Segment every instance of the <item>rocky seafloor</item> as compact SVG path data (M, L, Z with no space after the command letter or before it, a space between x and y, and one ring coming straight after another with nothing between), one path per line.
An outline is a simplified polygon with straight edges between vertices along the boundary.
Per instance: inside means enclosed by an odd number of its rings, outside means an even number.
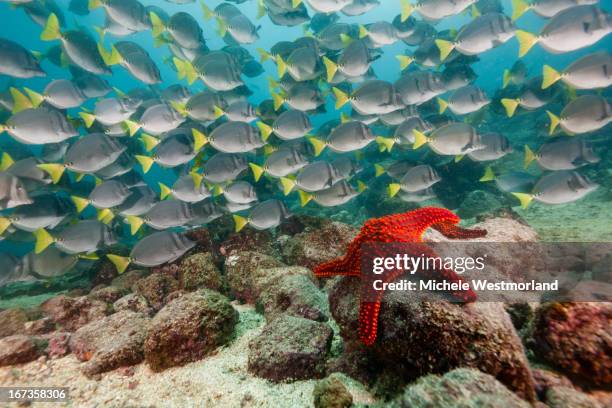
M387 295L381 309L377 341L369 348L359 342L357 326L359 279L346 276L319 282L311 271L318 264L341 255L359 230L342 222L307 216L294 216L275 233L246 230L237 235L228 229L195 231L191 237L198 240L198 246L174 264L148 270L134 268L119 276L105 260L96 265L93 279L66 278L55 294L32 289L14 289L13 303L5 301L0 312L0 383L4 386L68 386L72 407L456 407L542 407L563 408L612 406L612 303L576 303L510 304L477 302L463 306L442 301L416 303L394 293ZM473 226L489 230L486 240L508 242L539 240L537 232L515 217L500 217L481 220ZM593 257L593 285L605 285L612 263L612 255ZM506 254L515 268L525 261L515 254ZM445 238L433 231L425 239L438 242Z

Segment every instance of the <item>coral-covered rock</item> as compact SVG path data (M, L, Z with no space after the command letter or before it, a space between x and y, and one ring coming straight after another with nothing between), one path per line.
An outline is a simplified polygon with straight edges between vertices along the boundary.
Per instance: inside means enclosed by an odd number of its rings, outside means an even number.
M129 311L122 311L82 327L73 334L70 340L70 348L78 359L87 362L82 366L82 370L85 375L90 376L112 370L119 367L132 365L140 363L144 357L143 346L151 320L145 315Z
M131 293L125 296L124 296L113 303L113 309L117 312L127 310L143 314L148 316L152 316L154 314L154 310L150 307L146 299L141 295L135 293Z
M67 332L54 332L44 336L47 341L47 347L44 353L50 358L59 358L64 356L70 353L70 347L69 343L70 341L71 333Z
M236 251L226 258L224 266L226 279L231 294L238 299L250 303L255 303L260 293L260 289L261 285L257 282L261 274L257 270L281 267L285 265L272 256L256 252L246 251ZM264 273L263 277L266 277Z
M222 279L221 274L214 262L213 256L211 252L204 252L191 255L183 259L179 266L179 284L182 289L189 291L201 288L206 288L219 291L222 286Z
M0 338L11 336L15 334L23 334L24 328L25 323L29 320L27 313L23 309L17 308L5 309L7 310L0 311Z
M420 379L414 384L407 387L401 396L395 399L389 406L395 408L415 408L419 407L438 408L456 407L469 408L530 408L531 405L514 394L492 376L473 369L456 369L447 373L443 376L429 375Z
M472 229L483 229L487 231L486 237L469 239L470 242L536 242L538 238L537 232L529 226L514 219L498 217L485 220L470 227ZM450 240L437 231L429 228L423 236L423 240L429 242L444 242Z
M546 405L551 408L603 408L597 401L588 395L577 390L572 387L555 386L548 389L545 399Z
M238 315L231 305L226 297L212 290L204 289L199 291L186 294L168 303L152 320L150 330L145 342L145 358L147 362L154 371L160 371L170 367L177 366L201 359L231 339L234 333L234 328L238 320Z
M148 272L144 270L140 269L132 269L118 276L112 280L111 285L120 289L131 291L134 284L139 280L147 276Z
M41 304L40 308L45 315L53 320L56 325L58 325L66 331L74 331L90 322L103 318L108 314L109 308L107 304L101 301L93 299L83 296L75 298L59 295L48 300Z
M198 228L186 232L187 237L193 241L197 243L193 250L195 252L200 252L215 251L215 241L212 236L208 228Z
M231 256L232 254L237 252L252 251L269 255L274 255L273 239L270 231L260 231L248 228L236 233L232 233L220 244L219 249L220 254L224 256Z
M24 333L30 335L37 335L49 333L55 329L55 324L51 318L46 317L37 320L26 322L24 326Z
M105 257L102 259L93 266L95 268L96 272L92 280L92 286L103 285L107 285L111 283L118 275L117 269L114 264Z
M134 293L141 295L146 298L150 306L155 310L161 309L165 303L165 299L168 294L178 289L179 285L177 281L169 275L161 273L154 273L144 278L141 278L133 284L132 289Z
M317 287L309 277L301 274L299 275L285 275L276 280L276 279L262 291L259 301L262 307L267 320L271 321L279 315L285 313L290 315L318 321L325 321L328 319L329 309L326 296Z
M532 369L532 374L535 383L537 395L540 400L544 400L547 392L549 388L558 386L567 387L573 387L572 382L566 377L558 373L551 371L543 369Z
M248 370L258 376L277 382L288 380L299 380L315 378L320 378L324 375L326 355L330 349L333 332L331 328L325 323L316 322L311 320L287 315L282 315L267 324L259 335L249 343Z
M24 335L13 335L0 339L0 366L3 366L26 363L35 360L40 355L41 345L37 343L36 339L32 337Z
M111 304L117 300L125 295L129 291L113 286L100 286L95 288L90 292L88 296L92 299L99 300Z
M463 219L473 218L479 215L494 212L502 207L502 203L498 200L496 196L486 191L478 190L474 190L469 193L461 204L457 211L457 215Z
M338 376L333 374L322 380L318 381L313 390L313 402L315 408L347 408L351 406L353 402L352 396Z
M320 228L305 231L295 235L286 242L283 246L282 251L284 259L287 264L303 266L312 269L320 263L326 262L343 255L349 243L354 239L358 232L354 227L338 222L330 222L325 224Z
M511 321L502 304L489 302L478 302L462 306L441 301L435 302L416 302L401 292L386 293L381 306L378 322L378 336L375 342L368 350L373 359L372 366L399 372L392 377L408 379L431 373L444 373L458 367L473 367L492 375L518 394L528 400L535 400L534 385L521 341L517 335ZM331 314L339 325L341 334L348 347L362 347L358 338L358 311L360 287L360 280L348 277L336 281L330 291L329 296Z
M533 347L536 355L570 375L576 375L591 383L602 385L612 383L612 323L612 304L603 302L592 303L550 303L544 304L537 310L533 330Z

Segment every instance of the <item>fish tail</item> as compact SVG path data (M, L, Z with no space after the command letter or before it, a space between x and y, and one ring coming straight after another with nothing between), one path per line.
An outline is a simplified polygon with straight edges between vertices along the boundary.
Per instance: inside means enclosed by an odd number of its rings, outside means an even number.
M206 21L211 20L214 16L214 12L203 2L205 1L200 1L200 4L203 12L204 18Z
M10 93L13 99L14 103L12 113L14 114L27 109L35 107L32 99L27 97L21 92L17 89L13 87L10 88ZM36 107L42 103L42 99L36 106ZM27 88L24 89L29 93Z
M213 108L214 115L215 119L217 119L225 115L226 114L219 106L215 105Z
M281 184L283 188L283 192L285 196L289 195L294 188L296 184L295 181L289 178L285 177L281 177L280 180Z
M415 10L415 6L410 3L409 0L401 0L401 14L400 16L401 22L405 22L411 15Z
M96 116L93 114L86 112L79 112L79 115L83 120L85 124L86 128L90 128L93 124L96 119Z
M125 120L122 125L123 125L124 130L126 130L129 134L131 136L135 135L141 127L142 126L138 123L134 121L130 120Z
M154 38L156 38L160 36L166 29L166 28L163 22L159 16L154 12L150 12L149 14L152 26L152 34Z
M35 246L35 253L38 254L42 252L50 245L54 242L54 238L43 228L40 228L33 233L35 237L36 241Z
M442 98L438 97L437 100L439 107L439 114L443 114L446 110L448 107L448 102L446 101Z
M55 40L61 38L61 34L59 22L58 18L55 13L51 13L48 18L43 30L39 38L44 41L50 41Z
M186 70L184 61L183 61L176 57L173 57L173 62L176 68L177 72L178 79L180 80L186 77Z
M315 157L318 157L323 151L326 147L327 146L325 142L321 140L314 137L309 137L307 139L313 147Z
M195 68L190 61L183 61L184 64L185 74L186 77L189 85L191 85L195 82L198 77L198 74Z
M547 113L550 119L550 122L549 135L552 135L560 123L560 118L551 112L549 111L547 111Z
M181 116L186 117L188 116L188 112L186 103L182 102L174 101L170 101L170 104L173 109L181 115Z
M88 199L72 195L71 199L75 205L78 214L80 214L83 210L89 206L90 202Z
M143 172L146 174L150 169L154 162L153 158L149 157L150 156L139 155L135 155L136 160L141 164Z
M88 3L88 9L91 11L100 7L103 5L101 0L89 0Z
M300 190L298 190L298 194L300 199L300 203L301 207L305 207L313 198L313 195L304 191Z
M343 106L349 101L349 97L348 94L336 87L333 87L332 90L336 99L335 109L339 109Z
M340 39L342 43L345 47L352 43L353 39L352 37L344 33L341 33L340 35Z
M264 63L264 62L273 58L273 55L269 53L269 52L262 48L257 48L256 50L260 55L260 63Z
M524 13L530 9L532 7L524 0L512 0L512 14L511 18L513 22L514 21L521 17Z
M503 75L503 84L502 89L505 89L509 84L512 78L510 70L506 69L505 68Z
M194 184L194 188L199 189L203 180L203 176L196 172L196 171L192 171L189 173L192 178Z
M454 162L457 163L459 162L463 159L465 155L456 155L454 159Z
M107 208L98 211L97 219L103 223L107 225L114 219L115 215L109 208Z
M256 19L261 19L264 15L265 17L266 11L265 5L263 1L263 0L259 0L257 6L257 14Z
M530 165L536 158L536 155L531 149L528 145L525 145L524 162L524 168L527 169Z
M226 23L220 18L217 18L218 27L217 30L219 37L224 38L227 33L228 27Z
M538 36L523 30L517 30L515 33L517 39L519 43L519 58L525 56L529 51L539 40Z
M131 259L128 257L124 257L112 254L107 254L106 256L115 266L119 274L122 274L127 268L131 262Z
M101 43L104 42L105 36L105 29L99 26L93 26L94 29L99 36L100 41Z
M369 32L365 26L360 24L359 27L359 39L362 39L368 36L369 34Z
M198 151L209 142L209 140L205 134L197 129L192 129L192 134L194 141L194 151Z
M378 177L386 173L386 170L382 165L378 164L374 164L375 172L375 177Z
M281 78L284 76L287 70L287 65L286 63L280 55L277 55L276 58L277 67L278 73L278 77Z
M388 195L391 199L392 198L400 191L401 187L402 186L398 183L393 183L389 184L387 189Z
M255 181L258 182L265 171L263 167L258 165L254 163L249 163L249 167L251 168Z
M4 152L0 161L0 171L5 171L11 167L14 163L14 161L10 155L8 153Z
M472 18L476 18L481 16L481 13L475 4L472 4L471 9L470 8Z
M271 95L274 105L274 110L277 111L278 111L283 104L284 102L284 98L279 94L275 92L272 92Z
M415 141L413 144L413 149L415 150L428 143L430 141L429 140L425 134L415 129L413 129L413 133L415 137Z
M521 206L523 209L527 209L533 199L533 195L532 194L518 193L512 193L515 197L519 199Z
M292 8L294 9L298 7L302 4L302 0L292 0Z
M454 49L456 46L453 42L445 40L440 39L436 39L435 42L440 52L440 61L444 61Z
M487 166L484 174L479 180L481 182L486 182L495 180L496 177L491 166Z
M5 217L0 217L0 234L3 234L6 230L11 224L11 220L9 218Z
M391 138L387 138L379 136L375 138L376 143L378 144L381 149L381 152L387 150L385 151L391 152L392 148L395 143L395 140Z
M144 221L141 217L135 216L127 216L126 218L125 216L125 221L130 227L130 231L131 235L135 235L140 229L144 222Z
M400 65L400 70L404 70L410 65L414 62L414 58L404 55L399 54L401 55L396 55L396 59L399 61Z
M357 191L360 193L364 192L367 188L368 186L363 181L359 180L357 182Z
M233 219L235 224L235 232L239 232L248 224L249 220L246 218L239 215L233 215Z
M262 139L264 142L268 140L269 136L273 133L273 128L270 126L264 123L265 122L258 121L256 124L260 131Z
M330 82L332 81L338 69L338 65L330 59L328 57L324 56L323 58L323 62L325 66L327 75L327 81Z
M501 102L504 107L509 118L513 116L519 104L519 99L502 98Z
M54 184L57 184L60 180L64 172L65 168L62 164L54 163L46 163L37 165L38 168L48 173L52 180Z
M543 80L541 88L543 89L547 89L562 78L562 75L557 71L553 68L548 65L544 65L543 70Z
M155 148L160 141L156 138L148 134L143 133L140 138L144 145L147 152L149 152Z

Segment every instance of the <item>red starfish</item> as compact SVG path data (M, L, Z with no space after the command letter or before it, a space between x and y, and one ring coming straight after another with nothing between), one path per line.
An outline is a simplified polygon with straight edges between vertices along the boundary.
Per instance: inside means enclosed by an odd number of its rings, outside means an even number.
M361 275L362 245L378 243L403 243L398 248L406 251L405 243L421 243L424 232L430 227L437 230L447 237L453 239L465 239L481 237L486 235L486 230L471 230L463 229L457 226L461 219L447 209L427 207L405 213L385 216L381 218L368 220L363 226L359 234L349 245L345 256L319 265L314 269L315 277L324 278L340 275L360 277L364 281L359 310L359 338L368 346L373 344L376 339L379 312L384 291L374 291L371 284ZM452 282L462 283L461 279L452 269L444 269L435 271L436 277ZM453 297L462 302L471 302L477 299L475 293L471 290L465 291L452 292ZM391 270L378 278L390 283L404 274L405 270ZM418 244L418 254L424 253L427 257L436 255L428 246ZM417 271L423 275L432 271ZM389 250L387 246L384 252L389 255Z

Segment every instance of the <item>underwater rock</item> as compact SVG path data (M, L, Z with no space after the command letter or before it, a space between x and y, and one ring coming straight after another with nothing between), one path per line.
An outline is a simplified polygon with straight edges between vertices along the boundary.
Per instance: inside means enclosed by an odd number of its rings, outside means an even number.
M84 296L73 298L63 295L59 295L48 300L42 303L40 307L43 313L50 318L65 331L75 331L90 322L104 318L109 312L107 304L101 301L89 298Z
M13 335L0 339L0 366L6 366L16 364L21 364L35 360L40 354L41 349L39 344L35 341L35 338L24 335Z
M219 249L220 254L224 256L231 256L234 252L252 251L273 256L275 253L273 246L273 238L270 231L260 231L249 228L247 228L237 233L232 233L220 244Z
M509 315L516 330L521 330L529 324L532 320L535 315L535 309L538 305L527 302L519 302L517 303L510 303L504 304L505 310Z
M258 281L262 278L266 278L265 274L257 273L257 269L266 269L286 266L284 264L272 256L250 251L242 251L238 252L234 252L226 258L224 266L226 279L231 293L236 299L249 303L255 303L260 294L261 286Z
M479 215L487 213L492 213L502 207L502 203L497 199L495 195L486 191L476 190L469 193L461 204L457 211L458 216L463 219L473 218Z
M164 306L166 296L179 288L178 282L173 278L167 274L161 273L154 273L144 278L141 278L133 284L132 289L134 293L139 294L146 298L149 304L153 309L158 310Z
M506 218L499 217L495 218L491 218L473 225L469 228L476 229L483 229L487 231L486 237L470 239L467 241L474 242L534 242L538 241L538 236L536 231L529 226L511 218ZM423 236L423 240L429 242L446 242L451 240L445 237L440 233L433 229L428 229Z
M394 408L415 408L419 407L438 408L456 407L469 408L530 408L532 405L518 397L492 376L473 369L455 369L442 376L434 375L429 375L418 380L415 384L409 385L401 395L387 406Z
M235 325L238 321L238 314L231 306L228 299L217 292L205 288L196 292L186 294L168 303L151 321L151 327L145 341L145 359L153 371L161 371L169 367L178 366L203 358L219 346L225 344L233 337Z
M146 299L142 295L131 293L117 300L113 305L113 309L117 312L127 310L144 314L144 315L151 316L154 314L154 310L150 307Z
M352 396L342 381L337 376L332 374L326 378L317 382L313 391L314 408L347 408L351 406L353 402Z
M204 252L191 255L183 259L179 266L179 284L181 288L189 291L201 288L206 288L219 291L222 286L222 279L221 274L214 262L213 256L211 252Z
M386 294L381 306L378 327L378 339L368 350L374 359L372 364L379 364L386 369L399 372L395 377L408 379L431 373L443 373L458 367L473 367L492 375L525 399L533 401L535 397L534 386L522 344L502 304L489 302L467 304L463 306L442 301L436 302L415 302L399 291ZM358 312L360 285L360 279L346 277L335 282L329 293L331 315L339 325L341 334L350 347L359 347L358 324Z
M50 358L59 358L64 356L70 353L70 347L69 343L70 341L71 333L67 332L58 332L56 331L45 336L47 343L47 347L45 351L46 355Z
M573 387L572 382L566 377L558 373L549 370L541 369L532 369L532 376L533 376L536 388L536 392L540 400L545 400L545 395L549 388L558 386L565 387Z
M92 299L103 301L103 302L112 304L117 300L125 295L129 291L112 286L97 286L89 293L88 297Z
M26 322L24 325L24 333L30 335L34 335L45 334L55 330L55 324L51 318L46 317L37 320Z
M193 251L200 252L207 252L215 250L214 240L208 228L197 228L187 232L186 235L192 241L196 242L196 246L194 247Z
M267 321L270 321L282 313L317 321L328 321L329 308L327 302L327 298L305 274L298 275L281 275L280 279L276 280L262 291L259 302L262 306Z
M592 275L593 279L599 281L608 283L612 282L612 254L608 254L597 262L592 269Z
M127 311L121 311L103 319L92 322L76 331L70 338L70 348L78 359L87 362L82 367L82 372L88 377L115 369L119 367L132 365L140 363L144 359L143 346L151 320L143 314Z
M27 313L23 309L17 308L11 308L1 311L0 312L0 338L11 336L15 334L22 334L24 331L24 327L25 323L29 320Z
M321 263L329 261L343 255L349 243L354 239L358 232L354 227L338 222L328 222L318 229L308 230L295 235L286 242L282 247L282 251L285 262L291 265L297 265L306 267L312 269Z
M320 378L324 375L326 356L330 349L333 332L331 328L325 323L316 322L311 320L287 315L282 315L267 324L259 335L249 343L248 369L251 373L275 382Z
M113 279L111 283L111 286L130 291L132 290L132 286L139 280L147 276L148 272L144 270L138 269L133 269L128 271L127 271Z
M604 385L612 383L612 356L610 352L612 348L612 304L601 302L582 303L550 303L544 304L537 310L533 328L533 348L536 355L570 375L577 375L592 384Z
M108 259L104 258L98 262L94 266L96 272L92 279L92 285L96 286L99 285L106 285L110 284L113 280L117 278L119 274L118 275L117 269Z
M599 403L588 395L577 390L571 387L555 386L548 389L546 393L545 400L546 405L551 408L603 408Z

